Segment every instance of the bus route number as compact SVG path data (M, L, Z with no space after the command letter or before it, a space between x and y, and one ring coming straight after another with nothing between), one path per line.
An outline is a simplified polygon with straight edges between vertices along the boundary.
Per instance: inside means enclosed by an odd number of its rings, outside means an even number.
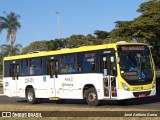
M32 78L25 78L25 83L34 83L34 79Z

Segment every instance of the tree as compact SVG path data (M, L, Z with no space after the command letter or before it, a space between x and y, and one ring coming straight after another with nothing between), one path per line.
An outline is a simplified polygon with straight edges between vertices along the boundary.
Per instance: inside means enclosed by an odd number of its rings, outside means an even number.
M105 31L98 30L97 29L94 33L98 39L107 39L109 37L109 33Z
M152 0L141 4L138 10L137 11L141 13L142 13L142 15L135 19L131 25L131 26L134 30L133 38L134 36L135 38L140 40L144 40L149 43L149 44L153 46L158 45L160 45L160 15L160 1L156 0Z
M8 56L18 55L21 54L22 49L22 45L18 44L14 45L15 46L9 45L4 44L0 46L1 56L1 58Z
M17 55L21 54L22 49L22 45L18 44L14 45L15 46L9 45L4 44L0 46L0 73L1 73L3 69L3 65L2 62L4 57L9 56Z
M85 36L83 35L74 35L70 36L70 37L65 39L65 43L66 43L65 47L70 48L74 48L79 47L85 45Z
M155 49L158 48L159 48L160 44L160 7L160 1L158 0L151 0L147 2L141 4L137 10L137 12L140 12L141 14L140 16L131 21L117 21L116 24L116 28L111 31L110 36L113 40L113 38L117 41L119 40L132 41L148 43L149 45L153 46L153 54L155 59L155 61L157 65L160 59L160 51Z
M44 40L40 41L36 41L32 43L30 43L30 45L24 48L23 47L22 54L25 54L36 51L47 51L48 49L48 41Z
M131 42L132 38L132 33L133 35L132 31L133 30L129 27L132 22L130 21L118 21L114 22L116 23L116 28L111 31L110 34L110 42L125 41Z
M21 27L20 22L19 24L18 20L20 17L20 16L12 12L8 14L6 14L6 17L0 16L0 33L4 30L6 29L7 30L7 34L6 41L7 43L11 38L11 46L13 46L16 38L16 34L17 30Z
M159 40L160 36L160 2L156 0L152 0L141 4L140 7L136 10L141 13L143 13L140 16L131 21L117 21L116 24L116 28L112 30L110 34L111 36L111 38L115 38L117 40L122 40L131 41L135 40L138 42L146 42L153 46L157 45L155 44L160 44Z

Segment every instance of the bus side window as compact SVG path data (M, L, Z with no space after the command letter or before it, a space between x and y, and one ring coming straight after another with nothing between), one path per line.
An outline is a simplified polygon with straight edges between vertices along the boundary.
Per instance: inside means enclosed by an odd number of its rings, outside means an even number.
M82 53L78 53L77 56L77 65L78 63L77 68L78 72L95 72L96 70L96 53L94 52L84 52Z
M28 68L29 70L28 65L28 60L26 58L25 60L21 60L21 64L20 75L24 76L22 75L28 75L29 72Z
M29 66L28 64L29 68L29 74L32 75L41 75L42 73L42 58L31 58L33 59L29 59Z
M61 55L59 59L59 72L62 73L75 73L76 72L76 68L75 63L76 65L75 60L75 55L73 54L69 54L67 55Z
M13 81L14 80L18 79L19 71L19 65L16 65L14 64L10 66L10 78L11 76Z
M80 62L77 66L77 71L80 72L81 72L81 68L82 70Z
M47 63L47 75L50 75L50 78L54 78L54 74L56 79L58 76L57 77L58 72L57 74L58 68L58 62L54 61L50 61L48 62Z

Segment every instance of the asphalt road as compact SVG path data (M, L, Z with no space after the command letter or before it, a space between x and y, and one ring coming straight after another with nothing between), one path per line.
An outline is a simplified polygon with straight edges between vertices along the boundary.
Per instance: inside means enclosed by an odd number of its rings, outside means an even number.
M115 101L102 101L100 106L97 107L107 108L105 107L110 108L126 108L126 109L128 108L133 109L131 108L136 109L134 108L139 109L143 109L156 110L156 111L160 110L160 95L157 95L157 96L145 98L137 99L133 99L128 101L127 105L117 105L117 102ZM6 96L0 96L0 105L6 104L23 105L28 105L27 101L23 98L10 98ZM71 105L72 107L76 106L83 107L87 106L86 102L83 100L66 100L65 103L57 104L57 106L62 106L60 105L66 106ZM50 101L46 99L43 100L38 104L39 106L44 105L49 106L55 103L53 102L55 101Z
M138 99L133 99L129 100L127 104L125 105L118 105L116 101L102 101L100 106L97 107L104 108L113 108L111 109L117 108L128 109L126 108L133 109L131 108L136 109L134 108L139 109L146 109L158 111L159 110L160 112L160 83L158 83L157 88L157 95L153 97L142 98ZM27 101L23 98L10 98L6 96L2 95L0 95L0 105L6 104L23 105L28 105ZM84 100L65 100L65 103L57 104L57 106L61 106L61 105L65 106L80 107L84 107L88 106ZM44 105L49 106L55 103L53 102L55 101L50 101L46 99L42 99L38 105L39 106L43 105L44 107Z
M97 107L107 108L105 107L110 108L128 108L133 109L131 108L142 109L156 110L160 110L160 94L159 96L149 97L148 98L134 99L128 101L127 105L118 105L116 101L102 101L100 106ZM23 105L28 105L27 101L25 99L21 98L10 98L6 96L0 96L0 105L6 104ZM60 105L67 106L69 105L73 107L76 106L83 107L87 106L86 102L83 100L66 100L65 103L57 104L57 106L62 106ZM46 99L42 100L39 104L36 104L39 106L44 105L49 106L55 102L51 101L50 101Z

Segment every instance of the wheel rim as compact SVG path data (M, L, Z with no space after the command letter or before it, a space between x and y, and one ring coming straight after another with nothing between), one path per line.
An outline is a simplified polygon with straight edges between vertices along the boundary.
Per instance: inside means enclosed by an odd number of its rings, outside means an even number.
M96 99L96 94L94 93L90 93L88 96L88 100L91 101L95 101Z
M33 94L34 93L30 92L28 94L28 99L30 102L33 101Z

